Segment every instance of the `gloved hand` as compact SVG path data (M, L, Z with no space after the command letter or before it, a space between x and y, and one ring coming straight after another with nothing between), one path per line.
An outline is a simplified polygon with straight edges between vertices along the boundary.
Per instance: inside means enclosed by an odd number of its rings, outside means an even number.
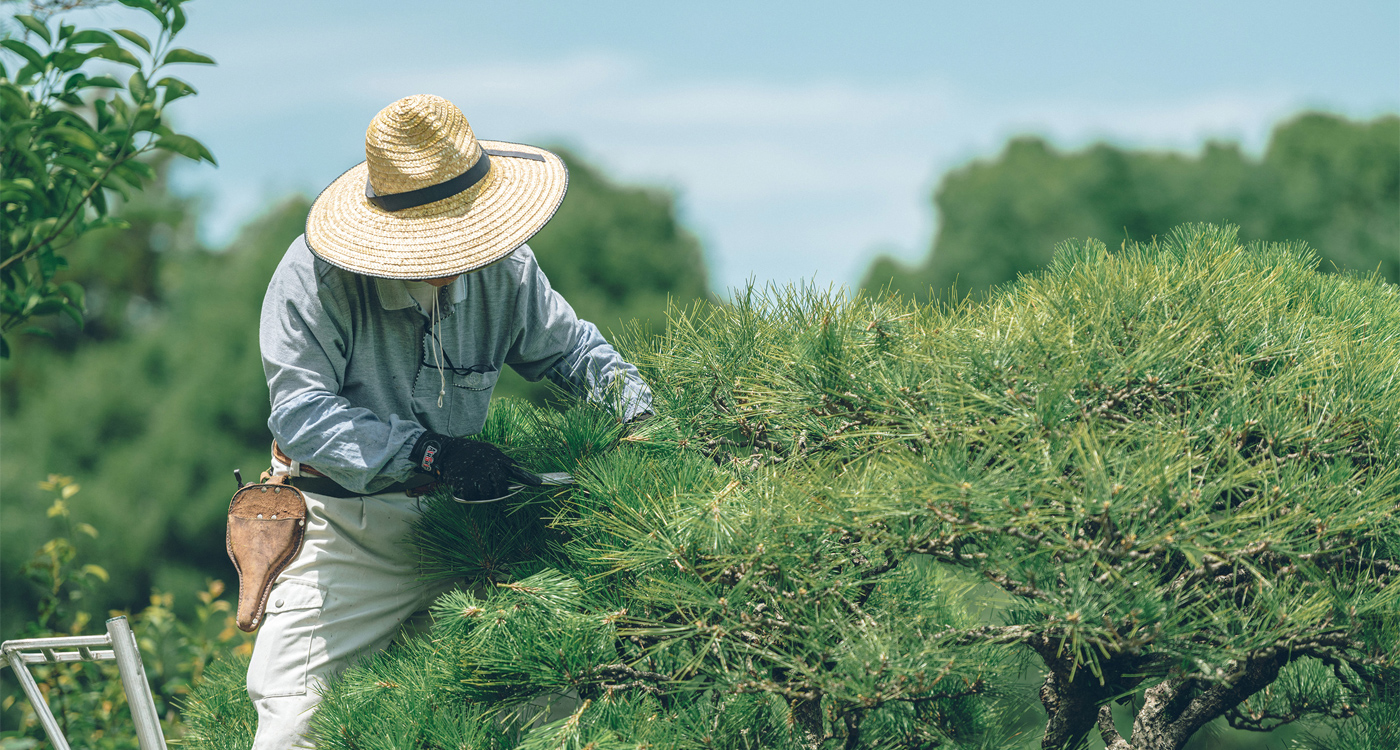
M428 431L415 443L410 455L417 471L435 476L447 483L454 497L471 503L502 497L510 493L509 486L512 480L519 481L523 470L508 456L497 447L484 441L463 439Z

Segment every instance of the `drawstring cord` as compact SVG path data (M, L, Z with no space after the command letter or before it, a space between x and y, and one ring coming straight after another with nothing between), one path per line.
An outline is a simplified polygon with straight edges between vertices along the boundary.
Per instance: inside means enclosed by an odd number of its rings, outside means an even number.
M433 338L437 346L433 351L436 365L440 376L440 390L437 403L438 408L443 408L445 395L445 376L442 365L443 356L440 325L441 320L440 316L438 300L442 290L435 288L431 318Z

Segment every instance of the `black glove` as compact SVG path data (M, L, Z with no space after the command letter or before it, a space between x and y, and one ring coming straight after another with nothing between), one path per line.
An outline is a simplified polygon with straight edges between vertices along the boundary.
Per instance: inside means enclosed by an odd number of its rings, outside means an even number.
M502 497L508 494L511 481L524 473L513 460L497 447L487 442L453 437L427 431L417 441L410 455L417 471L435 476L447 483L454 497L471 503Z

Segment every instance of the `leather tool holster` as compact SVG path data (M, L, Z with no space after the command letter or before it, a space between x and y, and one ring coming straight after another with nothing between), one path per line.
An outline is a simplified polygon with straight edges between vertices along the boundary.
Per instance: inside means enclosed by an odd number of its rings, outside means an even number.
M300 490L286 483L287 476L276 476L263 483L251 483L243 486L233 495L228 512L226 543L227 551L238 572L239 584L236 625L247 633L255 630L262 620L270 592L279 574L299 553L304 537L307 512L305 498Z

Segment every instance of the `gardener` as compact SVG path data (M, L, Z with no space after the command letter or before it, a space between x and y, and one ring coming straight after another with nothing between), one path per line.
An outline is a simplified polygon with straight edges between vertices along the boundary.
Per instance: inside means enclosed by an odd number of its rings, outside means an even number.
M257 637L246 683L259 717L255 749L287 748L302 742L325 680L357 659L386 647L401 624L444 590L418 582L415 552L403 541L418 513L418 498L441 482L460 501L479 502L507 495L514 463L492 444L462 438L480 431L503 363L532 381L546 376L561 386L613 407L624 422L646 412L652 395L635 370L551 288L525 241L546 224L564 197L568 174L559 156L533 146L477 140L459 108L436 96L413 96L394 103L375 116L366 133L366 160L327 186L310 209L305 234L293 242L271 279L262 310L260 344L270 393L275 473L289 474L306 495L305 535L300 552L275 580Z

